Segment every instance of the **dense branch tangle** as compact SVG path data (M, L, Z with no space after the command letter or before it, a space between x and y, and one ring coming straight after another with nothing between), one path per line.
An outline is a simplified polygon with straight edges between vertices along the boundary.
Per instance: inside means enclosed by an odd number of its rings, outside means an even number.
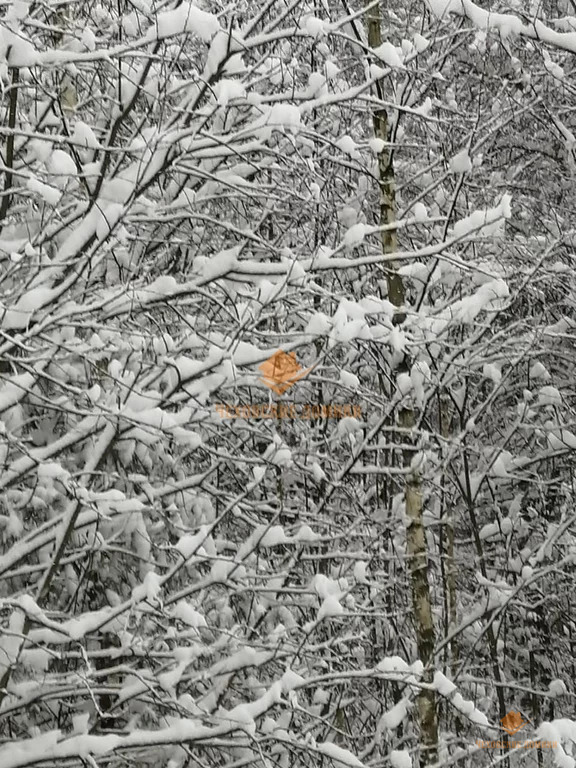
M497 695L488 702L461 676L473 657L488 688L493 668L505 669L505 679L541 691L549 682L536 654L524 669L515 620L530 614L532 636L552 642L543 627L549 618L560 628L559 651L570 645L570 563L559 557L556 572L548 560L569 549L573 526L566 507L572 473L571 326L560 324L572 305L561 289L573 272L558 243L508 239L502 223L509 213L491 179L509 133L548 113L539 102L492 116L485 103L507 83L491 81L467 47L473 38L437 20L402 8L386 13L378 36L373 9L270 4L211 15L194 6L72 5L66 18L35 4L5 20L18 39L6 53L11 79L4 135L1 261L1 455L0 654L3 739L2 765L82 763L90 752L97 764L120 766L127 758L143 765L338 763L338 758L397 768L421 747L410 723L418 698L423 760L434 761L436 716L440 719L439 759L465 747L501 713ZM216 404L307 403L321 397L327 403L359 405L363 419L222 419ZM294 352L309 374L279 399L260 382L259 366L278 348ZM452 96L435 72L449 72L457 55L479 70L472 86ZM461 575L456 587L442 583L443 528L451 510L453 568ZM466 146L472 158L483 151L487 166L444 163ZM457 679L461 701L431 675L434 669ZM505 579L517 590L500 599L497 627L493 602ZM560 587L554 604L542 609L541 595L552 583ZM536 83L551 115L558 112L544 80ZM402 66L387 63L391 49L375 50L391 39ZM518 509L536 509L532 533ZM456 635L458 654L443 654ZM536 321L522 308L541 307ZM545 390L548 372L559 392Z

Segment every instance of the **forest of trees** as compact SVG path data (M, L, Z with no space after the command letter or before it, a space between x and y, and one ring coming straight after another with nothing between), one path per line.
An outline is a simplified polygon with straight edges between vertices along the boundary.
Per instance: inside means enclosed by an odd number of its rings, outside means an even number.
M482 766L576 768L576 4L573 0L369 0L197 0L8 0L0 21L0 667L0 768L417 768Z

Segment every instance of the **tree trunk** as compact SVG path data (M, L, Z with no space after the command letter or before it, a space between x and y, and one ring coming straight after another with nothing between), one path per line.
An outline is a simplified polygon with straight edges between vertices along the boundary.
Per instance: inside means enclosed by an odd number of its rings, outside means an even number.
M408 554L410 563L412 601L416 631L418 654L425 668L424 683L432 680L432 664L435 640L427 572L428 556L422 517L422 502L421 483L418 471L414 470L407 477L405 489L406 513L409 521L406 533ZM390 146L388 114L384 108L377 108L373 113L374 136L382 141L383 145L378 157L380 197L380 225L393 225L396 221L396 202L393 151ZM420 763L421 768L437 762L437 724L435 694L433 690L422 690L418 697L418 716L421 742ZM388 298L393 305L399 308L404 304L405 296L404 286L395 264L392 260L386 267ZM382 43L382 20L378 4L367 12L366 20L369 47L376 48ZM404 443L411 441L415 420L414 409L406 407L400 411L398 420ZM393 227L383 231L381 235L382 252L387 255L397 252L397 231ZM409 467L414 451L408 448L404 453L403 462L405 467ZM404 312L397 312L393 321L399 325L405 318ZM382 93L378 82L378 97L382 101Z
M418 468L413 468L407 476L405 491L405 497L407 524L407 552L410 564L411 590L418 654L424 666L423 682L430 683L433 677L432 666L434 655L435 636L428 578L428 557L426 535L423 523L423 510L421 481ZM437 762L437 723L435 694L433 690L423 689L418 696L418 715L421 741L420 768L424 768ZM403 430L405 443L411 441L411 432L415 426L414 411L405 407L399 414L399 423ZM415 451L411 447L404 450L404 466L409 468Z

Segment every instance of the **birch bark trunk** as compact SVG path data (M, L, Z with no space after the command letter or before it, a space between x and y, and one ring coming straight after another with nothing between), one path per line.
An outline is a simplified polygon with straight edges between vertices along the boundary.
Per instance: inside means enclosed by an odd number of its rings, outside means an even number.
M424 682L431 682L435 640L427 567L428 563L427 543L423 522L423 506L420 473L414 468L407 476L405 488L406 515L408 520L406 533L407 551L409 557L412 601L418 653L425 669ZM380 225L393 225L396 221L396 197L393 150L389 142L389 123L387 111L383 108L376 108L373 113L374 136L384 143L379 155ZM421 741L420 758L420 768L425 768L437 762L438 731L435 695L433 690L424 689L419 693L417 709ZM404 305L405 293L402 278L397 272L396 264L392 261L387 264L386 276L389 300L399 309ZM375 49L382 43L382 19L380 6L376 5L367 12L366 19L369 47ZM413 408L404 407L398 415L398 423L401 428L403 444L412 443L416 420ZM381 240L383 254L394 254L397 250L397 233L395 227L382 231ZM403 451L403 462L405 469L410 467L415 448L409 447ZM395 317L395 323L401 323L406 318L400 310ZM382 94L378 83L378 97L382 101Z

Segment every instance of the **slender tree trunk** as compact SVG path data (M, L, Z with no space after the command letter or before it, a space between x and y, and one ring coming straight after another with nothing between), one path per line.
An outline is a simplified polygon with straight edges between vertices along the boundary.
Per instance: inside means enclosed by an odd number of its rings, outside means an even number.
M446 520L446 562L445 560L447 603L447 635L451 634L457 626L456 572L454 543L455 527L455 518L454 505L449 502L443 506L442 515ZM448 395L442 393L439 398L439 411L440 431L443 438L448 440L451 434L451 422L450 403ZM458 661L458 636L454 635L450 644L450 670L456 669ZM443 482L447 483L447 477L443 475Z
M18 67L14 67L10 69L12 74L8 111L8 125L9 131L6 143L5 159L4 192L0 206L0 233L4 227L5 221L7 217L12 197L11 192L13 180L15 130L17 110L18 92L20 71ZM9 55L10 47L7 51Z
M446 520L445 533L445 540L441 529L442 538L441 553L442 574L445 603L445 637L451 637L449 645L446 649L445 674L452 676L457 667L459 651L458 644L458 635L454 633L458 625L456 575L455 546L455 506L450 500L448 493L444 489L449 485L447 469L441 476L442 496L441 519ZM440 433L447 442L452 432L452 420L449 395L441 393L438 398L438 408ZM461 729L460 719L455 712L455 733L459 736Z
M389 146L388 135L389 124L387 111L383 108L379 108L373 111L373 122L375 138L379 139L385 144L378 156L380 188L380 225L393 225L396 221L396 196L393 160L393 152ZM404 302L404 288L401 276L397 274L395 265L392 261L387 268L387 276L388 298L395 306L401 307ZM371 48L377 48L382 42L382 26L380 10L379 6L375 6L368 11L366 19L368 34L368 43ZM394 254L397 249L397 236L396 229L384 230L381 236L383 254ZM382 98L379 82L377 97Z
M409 557L412 599L418 654L425 668L423 682L432 682L432 664L434 656L435 636L428 577L428 555L425 529L423 523L423 506L420 474L418 468L412 468L407 477L405 491L405 497L407 524L407 553ZM420 768L424 768L437 762L437 718L435 694L433 690L423 689L419 692L417 708L421 739ZM411 433L415 425L414 410L405 407L399 414L399 423L403 430L405 443L412 441ZM406 448L404 452L404 466L409 468L414 454L414 448Z
M405 489L406 512L408 520L408 526L406 531L407 549L411 566L411 588L418 653L425 668L424 682L431 682L435 639L427 571L428 555L422 516L423 512L421 482L418 470L413 470L407 477ZM388 114L384 108L377 108L373 113L374 136L384 142L378 157L380 196L380 225L393 225L396 221L396 199L393 151L389 142L389 127ZM437 725L436 704L434 691L423 689L418 696L418 716L421 742L420 761L421 768L431 765L437 761ZM395 264L392 260L386 266L388 298L393 305L401 309L405 299L404 285ZM366 20L369 47L376 48L382 43L382 20L379 6L375 6L367 12ZM415 424L415 416L413 408L405 407L399 413L398 422L402 430L403 443L410 442ZM397 231L393 227L382 232L381 237L382 250L385 255L397 252ZM413 448L404 450L403 462L405 467L409 467L414 453ZM397 312L393 320L399 325L406 318L402 312ZM378 96L382 101L382 94L378 83Z

